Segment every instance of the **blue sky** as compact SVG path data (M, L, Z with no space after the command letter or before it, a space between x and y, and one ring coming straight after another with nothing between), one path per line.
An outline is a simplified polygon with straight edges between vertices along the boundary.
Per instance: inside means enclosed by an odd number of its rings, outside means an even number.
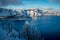
M60 2L56 1L58 2L54 2L47 0L21 0L23 4L17 5L13 4L15 5L9 5L5 7L8 8L17 8L24 9L37 8L49 8L60 9Z

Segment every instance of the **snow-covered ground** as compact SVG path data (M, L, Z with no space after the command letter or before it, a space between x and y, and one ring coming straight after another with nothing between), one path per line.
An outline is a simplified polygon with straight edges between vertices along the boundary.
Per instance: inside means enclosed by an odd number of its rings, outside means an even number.
M34 40L34 39L37 40L41 38L41 36L37 36L41 34L40 33L37 28L32 29L30 26L29 22L27 21L23 21L25 22L21 21L17 21L19 20L13 21L9 20L11 21L7 20L9 21L4 20L6 21L2 20L4 21L0 20L0 40ZM33 37L34 37L35 38L33 38Z

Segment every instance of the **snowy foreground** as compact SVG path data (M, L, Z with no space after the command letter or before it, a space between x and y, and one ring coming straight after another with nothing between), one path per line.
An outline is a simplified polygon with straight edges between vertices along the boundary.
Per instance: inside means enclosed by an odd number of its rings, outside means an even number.
M40 40L41 39L40 30L39 32L37 28L31 29L29 24L28 21L21 21L17 20L13 21L9 20L11 21L7 20L9 21L6 20L2 21L1 19L0 22L0 40Z

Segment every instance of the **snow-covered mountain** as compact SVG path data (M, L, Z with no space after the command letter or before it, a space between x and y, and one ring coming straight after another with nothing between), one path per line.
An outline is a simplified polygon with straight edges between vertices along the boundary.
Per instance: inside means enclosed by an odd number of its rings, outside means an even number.
M0 8L0 19L22 19L22 17L26 19L27 19L27 16L25 12L21 11L22 12L10 9L8 9Z

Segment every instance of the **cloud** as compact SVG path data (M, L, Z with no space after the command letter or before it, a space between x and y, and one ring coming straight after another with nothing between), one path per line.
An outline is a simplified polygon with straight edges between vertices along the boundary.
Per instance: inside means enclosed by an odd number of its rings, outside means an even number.
M21 0L0 0L0 7L4 7L10 5L19 5L23 4Z
M60 2L60 0L49 0L49 2Z

